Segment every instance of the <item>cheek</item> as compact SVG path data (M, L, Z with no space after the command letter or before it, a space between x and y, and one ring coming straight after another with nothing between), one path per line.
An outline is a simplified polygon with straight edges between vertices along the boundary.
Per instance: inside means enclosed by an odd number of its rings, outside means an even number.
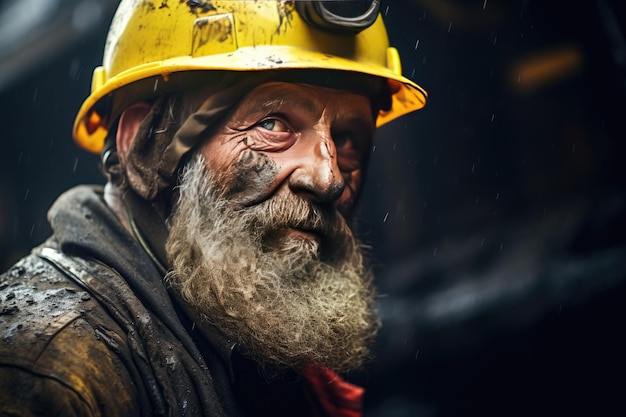
M237 197L245 202L253 202L263 198L269 193L276 181L276 178L279 172L279 167L271 158L264 154L248 149L241 151L238 157L232 165L230 169L232 176L232 183L230 189L230 194Z
M344 179L346 186L343 193L336 204L338 210L345 216L351 215L359 195L362 181L362 170L355 170L348 173L344 173Z

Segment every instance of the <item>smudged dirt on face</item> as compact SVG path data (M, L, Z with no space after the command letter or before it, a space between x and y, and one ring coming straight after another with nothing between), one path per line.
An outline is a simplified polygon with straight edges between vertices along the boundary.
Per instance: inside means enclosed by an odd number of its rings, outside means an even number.
M279 169L276 163L268 156L250 149L247 149L242 152L235 163L231 172L232 176L232 183L228 194L238 201L255 201L261 198L273 184Z

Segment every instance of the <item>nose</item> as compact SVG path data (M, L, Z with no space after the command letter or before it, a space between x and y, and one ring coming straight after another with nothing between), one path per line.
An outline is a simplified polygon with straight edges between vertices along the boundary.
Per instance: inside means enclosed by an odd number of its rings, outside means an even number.
M289 180L289 187L293 191L320 203L333 203L341 197L344 191L346 184L338 165L336 148L330 134L322 134L318 131L309 132L308 137L301 141L304 148L301 152L301 160L298 166L292 173Z

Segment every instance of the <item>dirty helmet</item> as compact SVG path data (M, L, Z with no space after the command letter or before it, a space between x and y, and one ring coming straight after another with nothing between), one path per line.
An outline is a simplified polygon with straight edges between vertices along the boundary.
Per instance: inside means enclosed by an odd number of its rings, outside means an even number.
M81 106L74 124L73 137L82 148L95 153L101 152L109 129L127 105L188 87L191 80L201 76L209 84L213 73L275 71L320 71L338 75L363 74L385 80L391 95L391 104L377 113L377 127L389 122L398 117L421 108L425 105L426 93L419 85L403 76L398 51L389 45L386 29L380 11L380 0L337 0L331 1L267 0L122 0L112 20L105 47L102 64L94 70L90 94Z

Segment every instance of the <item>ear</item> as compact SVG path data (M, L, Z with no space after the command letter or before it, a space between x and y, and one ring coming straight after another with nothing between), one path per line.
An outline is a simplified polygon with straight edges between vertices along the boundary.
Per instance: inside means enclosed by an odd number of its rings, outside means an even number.
M132 142L135 137L140 126L146 116L152 107L147 103L141 102L132 105L124 110L121 115L118 124L116 139L116 144L118 156L123 167L124 165Z

